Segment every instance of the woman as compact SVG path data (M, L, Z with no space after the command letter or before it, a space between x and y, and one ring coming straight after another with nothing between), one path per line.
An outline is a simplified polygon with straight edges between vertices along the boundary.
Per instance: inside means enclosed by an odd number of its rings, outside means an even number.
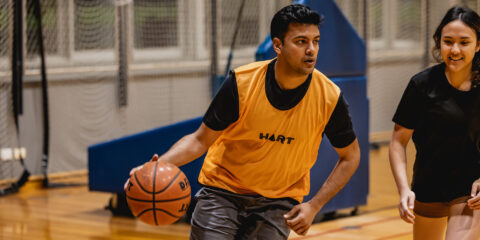
M399 211L401 218L408 223L413 223L414 239L425 240L432 239L480 240L480 150L477 145L480 122L478 116L478 109L480 98L480 53L480 17L470 9L458 6L449 9L434 34L435 45L433 53L441 63L425 70L412 77L403 95L393 119L395 125L390 146L390 162L400 196ZM417 150L412 182L410 190L407 182L406 165L406 147L411 137Z

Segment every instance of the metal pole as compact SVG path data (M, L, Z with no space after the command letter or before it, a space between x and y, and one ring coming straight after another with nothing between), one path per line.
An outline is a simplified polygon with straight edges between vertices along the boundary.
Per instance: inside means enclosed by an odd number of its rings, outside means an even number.
M41 75L42 79L41 83L42 89L43 120L43 146L41 168L42 172L44 176L43 183L43 187L48 187L48 176L47 169L48 171L49 153L49 145L50 139L49 135L50 131L49 116L49 110L48 89L46 68L45 55L45 51L43 38L42 23L42 14L40 0L33 1L34 5L34 13L36 18L37 24L37 34L40 59L41 59Z
M128 72L128 28L127 24L128 18L128 7L129 2L124 2L124 3L117 5L117 11L118 45L118 84L117 88L118 94L118 103L120 107L125 107L127 104L127 94Z
M230 69L231 62L233 57L233 53L237 36L241 22L242 14L244 8L245 2L245 0L242 0L239 10L236 20L234 31L234 33L231 44L230 48L230 52L228 58L225 71L225 79L228 75L228 73Z
M369 37L368 30L368 5L368 0L363 0L363 7L362 5L363 11L363 24L362 28L363 32L363 38L365 46L365 59L366 65L365 74L367 83L368 85L368 79L369 59L368 55L369 57L368 35Z
M363 37L365 44L366 48L367 47L368 33L368 0L363 0L363 24L362 28L363 32Z
M430 24L429 17L430 19L429 9L430 3L429 5L429 0L425 0L425 49L423 59L423 67L425 68L429 66L430 60L430 44L429 31L430 33L429 26L429 22Z
M218 53L217 50L217 27L216 23L217 19L217 1L215 0L211 0L211 57L210 55L211 63L210 73L211 81L211 85L212 97L215 93L215 88L217 80Z
M23 113L23 86L23 75L24 71L23 54L23 7L22 0L15 0L13 4L13 34L14 39L12 45L13 45L12 56L12 87L13 107L15 123L18 128L18 116Z

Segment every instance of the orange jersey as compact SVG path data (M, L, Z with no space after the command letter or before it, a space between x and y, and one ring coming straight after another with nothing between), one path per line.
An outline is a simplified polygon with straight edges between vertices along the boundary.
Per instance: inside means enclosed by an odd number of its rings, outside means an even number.
M280 198L289 197L301 202L310 189L310 169L315 163L324 130L340 96L340 89L318 70L314 70L310 84L306 93L302 100L292 108L287 110L280 110L271 105L267 97L265 89L265 79L269 61L262 61L249 64L235 69L235 76L238 89L239 105L239 119L225 129L221 135L212 145L209 149L199 176L199 182L205 185L220 188L240 194L258 194L270 198Z

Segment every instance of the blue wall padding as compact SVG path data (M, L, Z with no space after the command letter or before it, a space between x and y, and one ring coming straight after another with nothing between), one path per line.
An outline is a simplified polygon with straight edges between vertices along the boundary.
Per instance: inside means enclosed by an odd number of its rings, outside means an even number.
M88 147L89 189L97 191L119 193L123 191L123 183L128 179L130 170L134 167L138 166L150 160L154 153L162 154L168 150L175 142L185 135L193 132L201 125L201 117L158 128L98 144ZM199 171L203 163L204 155L198 161L194 161L186 165L181 167L192 185L192 191L199 188L195 181L198 177Z
M366 48L364 42L355 31L351 24L349 23L333 0L306 0L294 2L307 5L312 9L322 14L325 18L323 25L320 28L320 36L319 49L316 67L321 72L330 77L362 75L366 75ZM276 57L270 37L271 36L267 36L263 43L257 48L256 57L257 60L266 60Z
M118 193L123 191L123 184L127 180L130 169L144 163L150 159L154 153L163 154L178 140L185 135L193 132L201 125L201 118L193 119L128 136L114 140L94 145L88 148L89 184L90 190ZM325 206L322 212L365 204L368 191L368 113L368 102L365 96L366 92L360 90L365 88L365 77L346 77L332 79L341 89L348 103L354 126L362 151L362 159L359 169L345 188ZM311 193L304 200L309 200L317 191L326 179L336 163L338 156L325 137L319 150L318 159L311 171ZM196 192L200 187L197 181L199 172L203 163L204 155L198 159L180 168L191 182L192 193Z

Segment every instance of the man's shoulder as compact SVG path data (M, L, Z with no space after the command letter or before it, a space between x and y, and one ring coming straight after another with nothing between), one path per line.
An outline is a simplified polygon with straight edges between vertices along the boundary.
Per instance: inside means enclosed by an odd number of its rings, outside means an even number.
M317 69L314 69L312 75L314 78L315 79L314 82L334 91L340 93L340 88L329 78Z
M273 60L266 60L264 61L259 61L250 63L239 67L235 68L234 72L237 74L246 73L253 71L259 68L265 67L266 69L268 66L268 64Z
M312 75L320 79L326 81L330 81L331 83L331 80L325 75L317 69L315 68L313 72L312 71Z

